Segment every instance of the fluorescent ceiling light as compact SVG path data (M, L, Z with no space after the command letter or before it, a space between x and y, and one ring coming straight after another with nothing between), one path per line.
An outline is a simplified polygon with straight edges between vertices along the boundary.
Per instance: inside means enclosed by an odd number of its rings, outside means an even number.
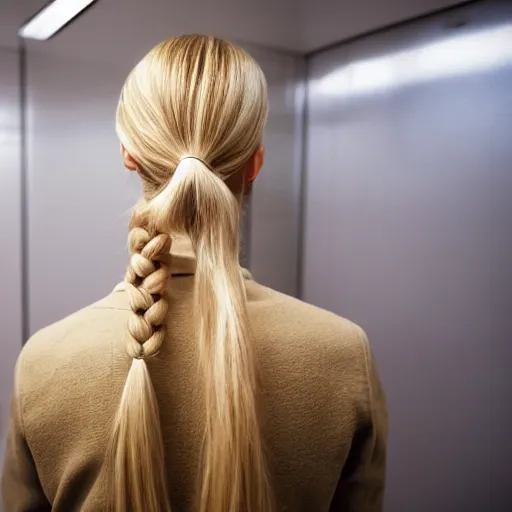
M30 39L45 40L50 38L96 0L55 0L45 7L23 26L20 29L18 33L21 37Z
M419 47L372 59L355 61L313 81L312 87L321 94L329 96L351 97L377 93L398 87L449 77L472 74L508 65L512 62L512 24L507 24L473 33L455 36Z

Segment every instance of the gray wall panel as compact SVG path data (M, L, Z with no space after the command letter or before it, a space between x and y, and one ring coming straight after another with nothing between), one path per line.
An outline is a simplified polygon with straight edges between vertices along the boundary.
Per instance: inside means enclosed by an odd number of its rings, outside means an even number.
M121 162L119 144L114 129L115 106L127 69L29 52L28 57L28 99L27 110L29 237L30 298L29 321L31 333L51 323L109 293L116 283L122 280L127 262L126 241L129 210L139 196L139 185L137 176L125 170Z
M268 81L270 110L265 139L265 164L254 186L251 207L250 269L256 279L266 285L291 295L296 295L298 291L297 275L298 271L299 226L302 133L302 106L305 68L303 59L288 55L248 48L263 68Z
M510 2L481 3L449 14L366 38L315 56L310 63L304 290L305 299L358 321L370 334L388 396L391 423L387 512L479 512L512 510L511 494L506 491L511 452L508 430L511 414L512 386L508 374L512 357L510 308L512 304L512 203L509 196L512 189L512 95L512 15Z
M1 239L0 264L2 271L2 298L0 310L1 340L0 373L0 461L3 457L4 441L7 427L9 404L15 360L21 348L22 338L21 258L21 153L19 67L19 60L17 51L0 49L0 218L0 241Z

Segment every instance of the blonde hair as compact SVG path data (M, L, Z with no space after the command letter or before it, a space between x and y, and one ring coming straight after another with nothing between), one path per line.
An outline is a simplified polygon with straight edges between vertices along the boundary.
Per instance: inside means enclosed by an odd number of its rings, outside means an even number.
M130 510L153 512L170 511L158 405L145 360L157 354L165 338L167 310L166 290L170 271L168 259L172 234L184 233L190 237L196 253L195 296L200 361L205 383L206 421L199 490L196 497L198 512L268 512L273 506L257 409L257 368L248 328L246 292L239 262L239 235L244 166L259 148L268 111L266 85L262 71L253 59L237 46L216 38L203 36L183 36L163 42L151 51L132 71L123 87L117 113L117 131L122 143L136 162L143 180L146 199L135 208L131 219L129 243L132 255L126 279L132 313L128 325L128 354L133 358L115 420L111 456L110 509L119 512Z

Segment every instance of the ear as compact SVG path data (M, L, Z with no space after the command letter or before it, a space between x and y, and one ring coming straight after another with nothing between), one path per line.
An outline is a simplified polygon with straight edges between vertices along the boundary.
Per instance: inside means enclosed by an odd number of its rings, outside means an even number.
M126 149L122 143L121 145L121 153L124 165L128 170L133 171L137 171L138 169L137 164L133 158L130 154Z
M246 179L248 184L252 185L256 179L263 165L264 161L264 147L260 146L257 150L252 156L249 160L246 165L245 172Z

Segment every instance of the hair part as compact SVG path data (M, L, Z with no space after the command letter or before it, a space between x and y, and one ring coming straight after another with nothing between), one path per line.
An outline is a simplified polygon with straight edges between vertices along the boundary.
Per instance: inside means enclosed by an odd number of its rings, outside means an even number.
M184 233L190 237L196 253L195 310L197 317L200 366L204 376L206 419L199 491L196 498L198 512L272 512L273 502L258 413L257 364L248 327L246 291L239 263L241 203L242 190L229 190L226 182L242 169L260 145L268 110L265 79L258 65L240 48L219 39L203 36L184 36L161 43L140 62L129 76L121 94L117 115L117 130L122 143L137 163L144 185L146 200L135 208L131 221L130 244L132 255L126 278L132 312L128 326L127 352L133 359L115 420L110 467L113 477L110 485L111 509L117 512L129 510L153 512L170 511L157 401L145 361L156 354L165 338L167 309L166 290L169 275L168 256L172 233Z

